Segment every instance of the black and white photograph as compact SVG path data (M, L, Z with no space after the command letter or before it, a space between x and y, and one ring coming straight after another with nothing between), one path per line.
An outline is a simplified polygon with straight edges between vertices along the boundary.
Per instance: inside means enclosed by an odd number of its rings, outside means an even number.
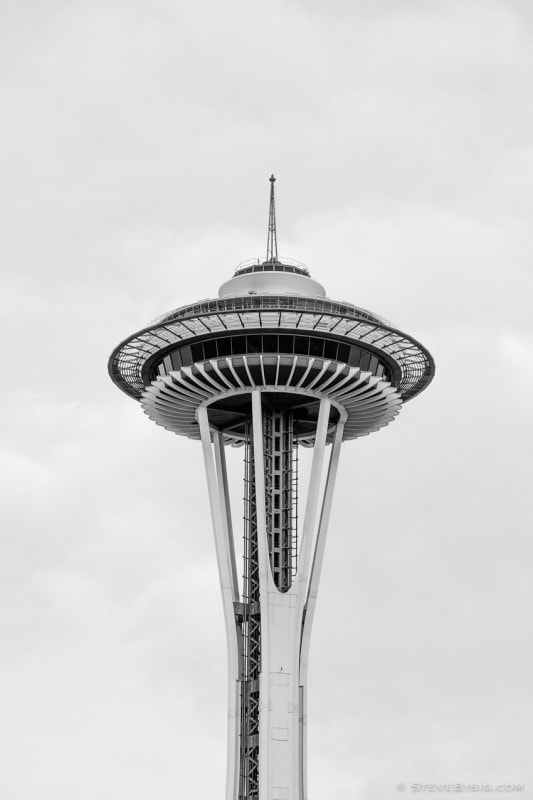
M533 433L533 4L524 0L149 0L4 0L0 26L1 291L5 387L2 405L0 579L0 800L383 800L486 797L533 798L533 559L531 510Z

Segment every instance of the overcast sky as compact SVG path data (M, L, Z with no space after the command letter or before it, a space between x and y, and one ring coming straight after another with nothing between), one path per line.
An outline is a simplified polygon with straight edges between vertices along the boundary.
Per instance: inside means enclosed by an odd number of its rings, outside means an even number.
M311 649L309 705L309 798L394 800L398 781L525 782L533 798L531 715L531 443L533 384L532 280L533 112L533 5L527 0L231 0L227 3L177 0L4 0L0 27L2 204L3 444L0 459L3 510L1 570L0 797L4 800L194 800L223 797L226 741L226 658L222 611L199 445L156 428L108 379L106 361L115 344L165 311L215 293L240 261L265 254L269 173L277 174L280 253L304 261L331 297L372 309L424 343L434 355L438 374L428 391L408 404L391 427L344 446ZM238 459L234 459L234 495L240 494Z

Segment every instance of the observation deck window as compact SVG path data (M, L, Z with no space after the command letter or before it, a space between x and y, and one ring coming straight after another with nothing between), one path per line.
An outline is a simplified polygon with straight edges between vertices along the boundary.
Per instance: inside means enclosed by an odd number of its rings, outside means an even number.
M392 381L392 374L388 364L377 355L359 346L332 339L315 336L269 333L251 333L246 335L227 334L186 345L182 345L165 354L152 370L151 379L197 362L224 357L251 354L265 354L263 364L269 380L274 381L278 366L273 354L284 354L308 356L340 362L368 371L377 376ZM290 368L280 363L278 379L281 383L287 379ZM294 373L295 379L302 376L308 365L304 360L295 367ZM246 378L246 372L243 362L234 358L234 366L238 374ZM255 381L262 383L261 370L259 366L249 365Z

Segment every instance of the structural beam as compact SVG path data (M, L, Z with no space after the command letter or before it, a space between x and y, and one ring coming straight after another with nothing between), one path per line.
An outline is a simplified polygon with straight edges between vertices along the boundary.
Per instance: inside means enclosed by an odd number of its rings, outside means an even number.
M239 598L236 580L236 572L228 490L224 458L221 439L215 433L215 449L217 453L217 465L214 458L207 410L206 406L200 406L197 411L201 437L211 513L226 629L228 662L228 736L227 743L226 800L237 800L239 769L239 743L240 723L238 682L239 676L239 639L235 616L235 604Z

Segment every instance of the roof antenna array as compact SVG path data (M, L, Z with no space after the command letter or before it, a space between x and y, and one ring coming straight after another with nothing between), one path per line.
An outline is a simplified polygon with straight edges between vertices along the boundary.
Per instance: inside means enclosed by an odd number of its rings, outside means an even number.
M276 180L273 174L272 174L269 180L271 185L270 194L270 200L269 221L267 245L266 262L270 262L273 263L278 261L277 236L276 226L275 207L274 184Z

